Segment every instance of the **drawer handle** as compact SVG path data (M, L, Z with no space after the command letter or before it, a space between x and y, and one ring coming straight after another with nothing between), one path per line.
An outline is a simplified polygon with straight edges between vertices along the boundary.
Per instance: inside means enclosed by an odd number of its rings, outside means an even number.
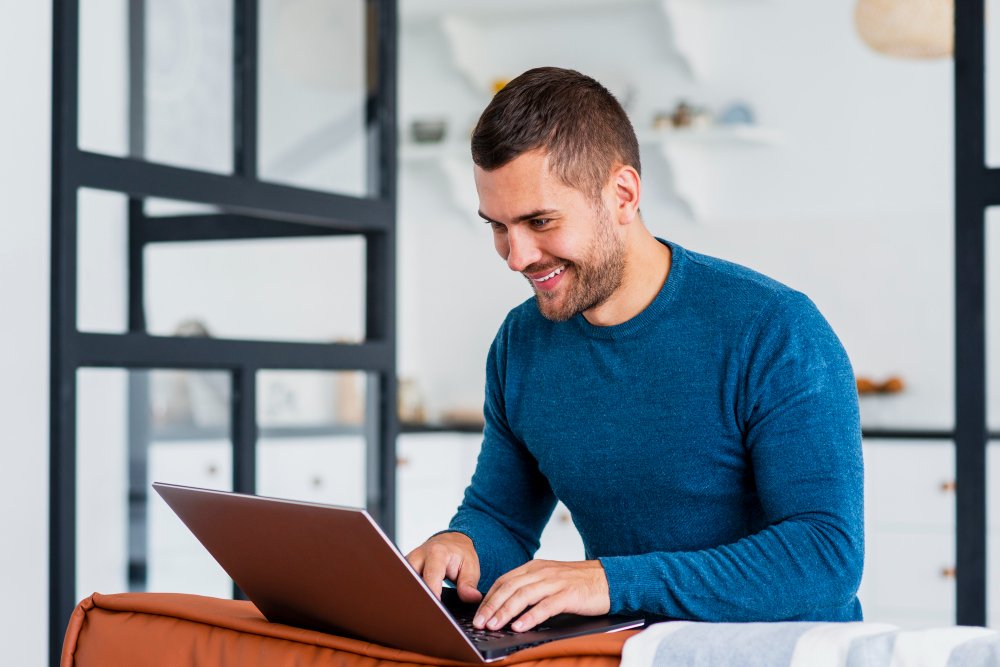
M323 485L323 481L322 477L318 476L314 476L311 480L311 485L312 483L313 488L321 488Z
M396 467L405 467L409 466L411 462L409 458L401 456L397 456L396 461Z
M940 484L940 489L942 493L954 493L957 488L957 484L955 480L946 480Z
M571 515L567 512L563 512L559 514L558 521L564 524L567 524L571 522Z
M215 477L218 473L218 466L215 464L209 464L206 471L209 477Z
M940 574L942 578L950 580L954 580L956 577L956 569L953 565L952 567L945 567L941 569Z

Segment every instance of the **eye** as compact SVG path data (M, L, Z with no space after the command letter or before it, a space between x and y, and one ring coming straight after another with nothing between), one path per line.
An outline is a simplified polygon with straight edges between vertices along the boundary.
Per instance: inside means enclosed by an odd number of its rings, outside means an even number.
M493 230L493 231L498 232L505 230L506 228L504 224L494 221L487 221L487 222Z
M537 218L529 221L529 223L534 229L539 229L547 225L551 220L544 218Z

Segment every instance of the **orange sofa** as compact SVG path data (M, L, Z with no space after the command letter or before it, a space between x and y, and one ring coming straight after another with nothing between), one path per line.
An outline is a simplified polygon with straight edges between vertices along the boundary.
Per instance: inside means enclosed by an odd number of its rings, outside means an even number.
M61 667L184 665L263 667L398 667L420 665L462 665L467 664L384 647L362 641L267 622L251 603L181 594L153 593L132 593L105 595L95 593L81 602L74 611L67 629L61 659ZM624 642L638 631L595 635L553 642L519 652L493 664L532 667L618 667Z

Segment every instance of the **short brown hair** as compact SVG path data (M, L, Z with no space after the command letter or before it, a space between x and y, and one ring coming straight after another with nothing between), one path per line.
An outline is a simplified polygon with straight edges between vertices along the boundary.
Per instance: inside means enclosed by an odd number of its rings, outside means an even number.
M611 93L596 80L573 70L551 67L530 69L514 79L498 92L483 112L473 132L471 143L473 162L487 172L502 167L523 153L540 148L546 149L551 157L553 171L565 184L598 198L611 170L618 165L629 165L641 174L638 142L633 128L623 108Z

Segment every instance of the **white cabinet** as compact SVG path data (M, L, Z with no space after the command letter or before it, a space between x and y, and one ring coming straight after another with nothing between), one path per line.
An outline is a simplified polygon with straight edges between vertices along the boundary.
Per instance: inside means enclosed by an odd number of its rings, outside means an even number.
M398 441L397 482L397 543L404 554L418 546L430 536L445 529L462 500L463 494L473 474L481 443L482 436L478 434L438 434L410 434L401 436ZM535 557L556 560L582 560L584 553L582 542L567 509L560 502L541 537L541 547Z
M865 445L865 492L866 554L864 575L860 594L866 620L894 623L906 627L954 624L955 604L955 522L954 447L950 441L867 441Z
M449 522L462 500L464 490L471 479L482 438L480 434L441 433L402 434L397 441L397 543L404 554L421 544L432 535L447 528Z
M366 503L366 461L365 440L360 434L343 436L263 438L258 442L257 459L257 494L266 496L354 507L364 507Z
M147 564L147 590L159 592L181 592L227 598L232 595L232 585L228 576L167 505L153 490L148 493L147 529L148 541ZM199 441L156 441L149 446L149 480L222 490L231 490L232 470L231 444L223 440Z

